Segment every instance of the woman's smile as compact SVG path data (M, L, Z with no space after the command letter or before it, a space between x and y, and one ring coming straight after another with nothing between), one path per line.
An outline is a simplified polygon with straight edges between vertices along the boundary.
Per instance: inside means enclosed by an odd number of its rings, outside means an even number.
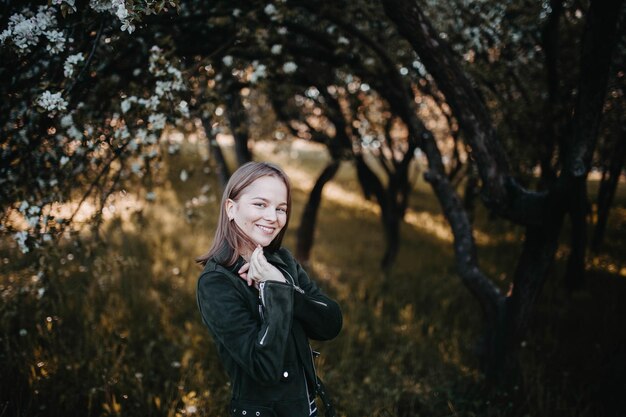
M261 230L268 234L273 234L276 228L267 226L259 225L257 225Z

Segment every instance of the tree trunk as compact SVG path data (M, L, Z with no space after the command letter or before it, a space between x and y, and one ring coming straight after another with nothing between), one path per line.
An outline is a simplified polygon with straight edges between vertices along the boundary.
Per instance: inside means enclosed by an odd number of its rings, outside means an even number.
M399 229L402 218L399 214L398 203L390 194L389 189L394 179L390 177L389 182L388 189L385 189L380 180L367 164L364 160L362 155L356 155L355 159L357 172L357 176L367 198L374 195L381 210L381 222L385 236L385 251L381 263L381 268L386 271L392 266L396 258L399 247Z
M209 154L213 157L215 164L219 182L222 189L224 189L230 177L230 173L222 151L214 135L210 120L203 117L202 122L209 145Z
M578 180L573 188L570 192L569 203L569 213L571 229L570 252L568 258L567 268L565 274L565 286L571 290L577 289L582 287L584 283L587 240L587 216L589 209L586 186L586 177L582 181Z
M626 127L622 126L621 136L618 140L611 154L611 159L608 170L604 171L598 194L597 207L598 205L597 221L594 231L591 248L594 252L598 253L603 241L609 214L619 180L626 158Z
M479 195L479 180L473 163L471 161L467 163L469 164L467 171L465 189L464 187L463 204L464 208L468 214L469 219L473 224L476 197Z
M236 158L239 166L240 166L252 160L252 156L248 146L249 132L247 113L241 97L239 84L235 82L228 90L225 96L228 103L227 116L231 131L234 137Z
M557 119L555 115L560 114L558 63L559 39L559 24L563 9L563 0L550 0L550 6L551 12L543 29L541 38L545 56L546 80L547 99L544 105L543 115L544 115L542 134L542 147L540 159L541 174L540 181L540 189L547 189L553 183L556 178L556 172L553 166L552 160L555 149L555 139L557 136Z
M518 376L518 352L520 344L526 332L534 306L551 268L558 245L558 240L564 216L564 210L557 207L546 213L543 224L527 226L522 254L518 260L514 276L512 289L506 299L505 308L498 319L493 342L491 355L485 356L484 367L485 372L490 380L499 383L505 383L516 380Z
M339 168L340 164L340 160L332 160L324 169L316 181L315 185L311 191L307 202L304 208L297 234L296 258L303 264L308 263L312 246L314 242L314 233L316 225L317 215L321 201L323 189L327 182L331 180L335 175Z

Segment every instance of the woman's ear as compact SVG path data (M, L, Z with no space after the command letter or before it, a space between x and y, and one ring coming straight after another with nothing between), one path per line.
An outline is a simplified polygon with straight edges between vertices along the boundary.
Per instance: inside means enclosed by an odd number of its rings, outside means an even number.
M232 221L234 217L235 206L235 202L231 199L227 199L226 203L225 204L225 208L226 214L230 222L231 221Z

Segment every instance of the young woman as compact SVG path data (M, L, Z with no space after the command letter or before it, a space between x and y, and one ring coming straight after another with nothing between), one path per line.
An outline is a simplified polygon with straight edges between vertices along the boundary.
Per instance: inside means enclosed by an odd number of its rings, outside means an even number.
M239 168L231 177L224 191L214 243L208 252L196 260L205 266L198 280L197 297L202 319L209 329L232 384L231 416L259 417L263 416L290 417L317 416L315 398L318 387L309 339L326 340L334 338L342 327L342 316L338 304L321 291L287 250L280 246L289 221L291 206L290 184L286 175L278 166L268 163L250 162Z

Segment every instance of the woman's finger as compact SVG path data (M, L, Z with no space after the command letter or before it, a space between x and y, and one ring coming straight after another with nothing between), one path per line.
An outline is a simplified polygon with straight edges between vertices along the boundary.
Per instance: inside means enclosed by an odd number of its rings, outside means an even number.
M250 266L249 262L246 262L238 271L239 274L243 273L247 271L249 271L248 270Z
M263 254L257 250L256 249L250 259L251 267L253 267L255 271L259 276L258 278L260 279L264 272L259 261L259 257Z
M250 263L245 263L238 271L239 276L247 282L248 286L252 286L253 282L252 278L249 276L248 272L250 267Z

